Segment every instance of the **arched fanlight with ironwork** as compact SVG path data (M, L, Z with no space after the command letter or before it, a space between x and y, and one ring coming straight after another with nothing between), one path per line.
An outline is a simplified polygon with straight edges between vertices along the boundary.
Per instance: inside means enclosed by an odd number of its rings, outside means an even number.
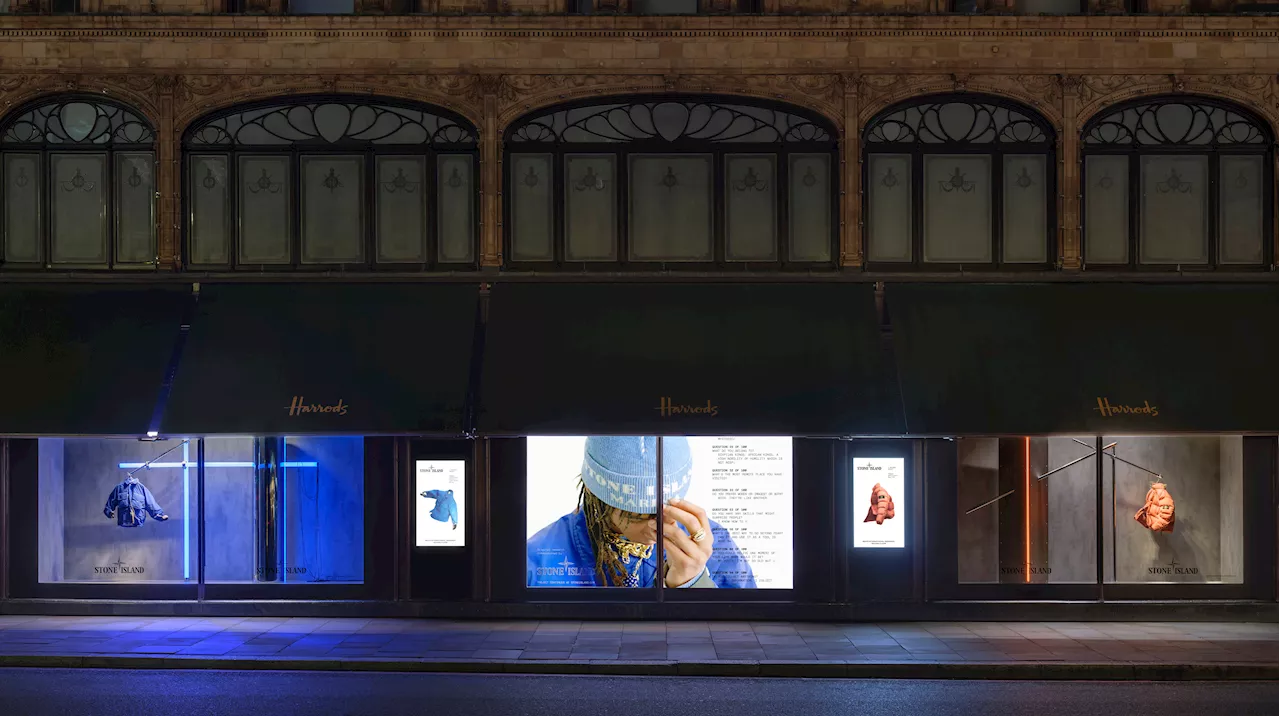
M1242 108L1209 98L1173 96L1138 100L1103 110L1086 124L1082 132L1085 265L1101 268L1215 267L1260 268L1268 265L1274 228L1274 141L1266 124Z
M521 118L508 129L505 146L506 254L510 267L582 266L615 267L816 267L833 265L836 242L836 134L826 121L802 109L742 98L670 96L620 98L559 106Z
M118 268L155 266L156 259L154 130L136 111L111 100L75 95L46 98L16 110L0 123L0 205L3 209L3 244L0 248L0 261L5 267Z
M371 97L297 97L223 111L194 123L184 137L187 228L186 263L198 267L383 267L387 268L469 266L475 265L478 217L477 130L462 118L441 109Z
M999 98L971 95L947 95L916 99L891 107L874 118L864 129L863 191L867 263L881 268L1045 268L1051 266L1054 231L1054 133L1049 123L1029 108Z

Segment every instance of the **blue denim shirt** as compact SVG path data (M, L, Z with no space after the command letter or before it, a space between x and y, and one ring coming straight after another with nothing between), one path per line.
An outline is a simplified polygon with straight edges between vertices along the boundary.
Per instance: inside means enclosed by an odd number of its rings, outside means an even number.
M548 525L527 541L527 586L532 588L555 587L604 587L595 570L595 556L587 530L585 516L578 510ZM756 588L756 582L749 562L723 526L711 520L714 543L712 555L707 564L707 571L714 586L721 588ZM657 571L656 550L648 559L623 559L624 565L636 586L652 586ZM697 579L679 587L691 587Z
M168 519L148 488L135 479L127 479L114 487L107 500L104 509L104 513L109 519L114 513L119 527L136 527L145 523L147 515L160 520Z

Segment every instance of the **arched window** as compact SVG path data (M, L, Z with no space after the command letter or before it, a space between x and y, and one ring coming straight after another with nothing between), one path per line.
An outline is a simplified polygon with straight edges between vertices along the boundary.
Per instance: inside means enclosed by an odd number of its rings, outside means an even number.
M154 182L155 165L153 128L134 111L106 99L73 97L50 98L16 112L0 125L0 161L2 168L3 243L0 258L6 267L97 268L154 266L156 261Z
M867 264L884 268L1045 268L1052 265L1054 229L1054 135L1049 124L1029 109L997 98L953 95L916 100L890 108L871 121L865 129L863 178Z
M191 127L184 138L185 165L186 261L191 267L284 268L380 267L393 269L471 266L475 265L478 212L476 131L463 119L440 110L372 98L293 98L248 108L240 107L200 120Z
M797 110L737 99L724 101L681 97L649 97L560 107L524 118L511 127L506 137L506 256L509 265L531 267L561 266L613 268L701 267L710 268L816 267L833 265L836 242L836 135L826 122Z
M1264 122L1231 105L1204 98L1168 97L1142 100L1106 110L1089 121L1082 131L1084 258L1087 265L1112 268L1193 267L1265 267L1270 261L1274 203L1274 143Z

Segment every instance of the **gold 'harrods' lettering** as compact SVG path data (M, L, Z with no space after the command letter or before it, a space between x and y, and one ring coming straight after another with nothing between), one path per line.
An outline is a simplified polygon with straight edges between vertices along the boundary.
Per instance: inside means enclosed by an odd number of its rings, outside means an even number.
M660 404L656 409L663 418L679 415L705 415L711 417L718 417L718 407L708 399L704 405L676 405L670 397L660 397Z
M329 405L317 404L306 404L303 396L293 396L291 404L288 408L290 417L303 414L322 413L345 415L347 414L349 406L340 398L336 404Z
M1097 405L1094 410L1098 412L1104 417L1111 417L1117 415L1143 415L1151 417L1155 417L1159 415L1158 407L1150 405L1149 401L1144 401L1143 406L1117 405L1110 404L1108 399L1104 397L1096 397Z

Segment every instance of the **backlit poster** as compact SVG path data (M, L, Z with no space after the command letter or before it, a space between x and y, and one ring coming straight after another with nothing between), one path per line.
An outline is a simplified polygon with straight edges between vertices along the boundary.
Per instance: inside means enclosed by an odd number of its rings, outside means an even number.
M466 524L465 519L465 460L416 460L415 465L416 547L465 547Z
M666 588L732 588L791 589L792 585L792 439L788 437L722 437L580 436L527 438L527 586L538 588L579 587L652 587L659 576L657 538L658 443L662 441L662 490L665 503L663 533L666 558L660 574Z
M860 548L901 548L905 546L905 515L899 504L905 495L905 458L875 458L859 457L854 460L853 489L854 546Z

